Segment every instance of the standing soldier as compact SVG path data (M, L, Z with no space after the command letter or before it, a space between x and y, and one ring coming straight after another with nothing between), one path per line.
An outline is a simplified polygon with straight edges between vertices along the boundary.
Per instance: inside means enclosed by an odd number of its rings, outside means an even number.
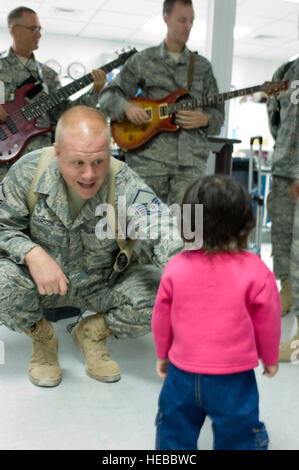
M42 83L42 87L32 99L32 101L40 99L47 94L51 94L61 87L57 73L49 67L38 62L35 57L33 51L38 49L39 41L41 37L41 26L37 15L32 9L25 7L18 7L9 13L8 18L8 27L13 40L11 48L0 55L0 80L4 83L5 101L14 100L14 96L17 89L26 82L30 81L34 82L38 81ZM55 123L62 112L71 106L81 103L95 108L98 102L99 93L104 85L106 80L106 74L101 70L94 70L92 74L94 81L93 89L74 102L67 101L42 115L37 121L37 126L42 127L48 127L51 123ZM36 149L51 145L52 141L50 132L35 136L28 142L23 150L22 155ZM11 164L0 163L0 181L2 180ZM0 104L0 121L5 122L8 116L3 107Z
M294 296L299 290L299 279L293 278L292 272L298 270L298 265L294 266L291 253L292 245L295 250L298 242L293 236L293 229L299 223L295 219L295 205L290 196L291 186L297 175L299 163L299 142L298 138L299 124L299 108L293 100L291 83L299 77L299 59L281 66L274 74L273 81L285 79L289 81L289 93L283 93L277 98L269 99L267 105L270 129L275 142L272 158L272 185L267 201L268 211L271 221L271 235L273 262L275 277L281 281L281 288L280 295L282 316L292 309L297 317L299 313L299 297L297 303L293 301ZM280 345L280 361L289 361L294 350L292 346L292 339ZM293 263L293 270L289 269Z
M121 121L125 117L135 125L141 125L149 119L144 109L127 101L141 89L142 96L152 99L161 99L180 88L189 89L191 97L198 98L219 92L209 61L202 56L191 52L186 46L194 19L194 12L191 0L165 0L163 6L163 18L167 26L167 34L165 39L159 46L148 48L131 58L117 76L102 92L100 98L101 110L113 120ZM151 186L162 201L171 203L181 203L185 191L192 181L205 173L208 154L208 135L215 135L219 133L224 119L224 106L211 104L202 110L182 110L175 114L176 123L181 129L177 132L161 132L143 146L125 153L127 163Z

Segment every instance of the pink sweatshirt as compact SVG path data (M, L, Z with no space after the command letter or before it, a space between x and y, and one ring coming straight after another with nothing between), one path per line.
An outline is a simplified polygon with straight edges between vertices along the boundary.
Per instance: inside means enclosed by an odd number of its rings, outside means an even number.
M152 320L152 329L156 346L157 356L162 359L169 358L174 365L183 370L195 373L214 374L229 374L249 370L257 366L259 357L267 366L276 364L278 360L281 329L281 319L280 300L274 275L257 255L245 252L234 254L224 253L211 256L204 255L201 250L181 252L170 260L164 271L155 302Z

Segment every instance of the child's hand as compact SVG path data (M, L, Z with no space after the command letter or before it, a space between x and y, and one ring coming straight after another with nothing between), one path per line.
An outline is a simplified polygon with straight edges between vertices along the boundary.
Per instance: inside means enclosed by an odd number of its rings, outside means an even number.
M265 375L271 378L271 377L275 376L278 371L278 364L274 364L276 365L268 366L264 365L264 371L263 375Z
M156 371L159 377L163 378L163 380L166 376L169 363L169 359L159 359L158 357L156 364Z

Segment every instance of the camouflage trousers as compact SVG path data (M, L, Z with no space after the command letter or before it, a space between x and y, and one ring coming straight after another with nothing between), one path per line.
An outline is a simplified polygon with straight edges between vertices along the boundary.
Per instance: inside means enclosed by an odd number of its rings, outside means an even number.
M130 156L126 156L126 161L131 168L141 176L148 186L150 186L161 201L170 205L176 203L181 204L186 190L196 179L205 175L206 169L206 161L203 159L198 161L198 165L196 167L184 166L171 166L165 163L151 160L152 161L147 160L146 162L139 157Z
M292 243L293 237L293 231L295 207L290 198L289 190L292 180L287 178L277 176L273 175L271 189L267 199L267 208L269 216L271 220L271 239L272 245L273 267L274 272L277 279L282 279L290 277L289 276Z
M113 287L109 288L107 284L99 281L83 289L78 289L69 284L67 293L64 297L59 295L43 296L39 294L26 266L18 265L6 258L0 258L0 277L1 281L0 298L0 322L10 329L17 332L23 332L27 330L41 318L44 308L51 308L67 306L72 306L80 308L82 313L88 310L98 313L105 313L105 319L108 327L118 338L135 337L147 334L151 329L151 319L153 306L161 274L159 269L151 265L144 266L133 264L120 276Z
M4 164L0 164L0 183L3 180L6 175L7 172L11 165Z
M293 233L293 238L291 250L290 265L290 277L291 287L293 298L293 303L292 312L299 316L299 199L295 206L294 224Z

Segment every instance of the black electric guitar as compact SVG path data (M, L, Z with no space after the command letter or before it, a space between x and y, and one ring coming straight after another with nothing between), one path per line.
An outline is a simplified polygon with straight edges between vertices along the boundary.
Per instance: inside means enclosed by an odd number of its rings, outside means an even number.
M72 95L92 83L93 79L91 73L84 76L48 95L43 96L43 97L29 104L25 99L26 95L37 85L34 83L26 83L15 91L14 101L8 101L2 105L8 115L7 119L4 123L0 123L0 163L6 163L15 160L19 157L27 142L34 136L51 131L51 126L42 128L36 126L36 119L56 106L66 101ZM116 59L107 64L99 68L107 73L119 66L125 63L128 58L137 52L136 48L123 53Z

